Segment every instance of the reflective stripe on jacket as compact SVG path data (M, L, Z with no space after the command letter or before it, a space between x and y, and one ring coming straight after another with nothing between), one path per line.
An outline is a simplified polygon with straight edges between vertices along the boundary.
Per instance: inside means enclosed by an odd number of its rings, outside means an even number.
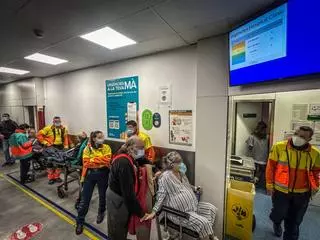
M58 128L52 125L48 125L50 126L47 126L38 132L40 133L37 134L37 138L40 143L44 145L50 146L55 145L62 145L63 143L64 148L68 148L69 147L68 134L66 127L62 126Z
M269 158L266 170L266 186L268 190L274 189L286 193L290 192L301 193L312 191L319 191L320 173L320 153L318 149L311 145L305 150L297 150L291 145L290 140L276 143L273 147L269 155Z
M82 172L81 181L84 181L84 179L87 173L88 169L94 169L107 167L109 168L111 163L112 151L109 145L105 144L101 145L103 146L99 148L93 148L89 143L84 150L83 153L83 167Z

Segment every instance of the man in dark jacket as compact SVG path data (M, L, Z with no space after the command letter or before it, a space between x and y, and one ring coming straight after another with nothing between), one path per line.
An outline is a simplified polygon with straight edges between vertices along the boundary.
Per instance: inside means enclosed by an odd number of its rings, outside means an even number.
M3 150L5 157L5 162L2 166L11 165L15 163L15 161L14 159L10 157L9 146L9 139L10 137L15 131L18 127L17 123L10 119L10 115L8 113L4 113L2 116L2 120L0 123L0 134L3 135Z
M119 154L114 158L110 169L109 182L109 186L107 190L107 205L108 235L111 239L118 240L127 240L128 227L130 217L134 215L140 218L144 217L145 213L141 206L136 196L138 189L138 173L135 164L137 159L139 159L145 156L143 141L138 136L130 137L121 149Z

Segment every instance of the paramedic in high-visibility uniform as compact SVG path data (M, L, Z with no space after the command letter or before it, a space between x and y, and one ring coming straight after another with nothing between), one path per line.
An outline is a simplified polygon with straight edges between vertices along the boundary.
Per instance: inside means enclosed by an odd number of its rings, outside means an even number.
M38 132L37 137L38 141L43 145L47 147L54 147L60 150L67 149L68 149L69 145L69 141L67 128L61 124L61 118L57 116L53 118L53 124L48 126L47 126ZM61 169L59 168L54 167L53 164L48 164L47 172L48 174L48 180L49 180L48 184L53 184L56 182L61 182L62 180L60 179Z
M128 121L126 125L127 125L127 138L129 138L132 136L136 135L144 142L145 150L145 155L146 159L147 159L153 163L154 163L155 159L155 151L150 138L147 134L140 131L139 130L136 122L134 121Z
M302 126L297 130L292 138L286 141L279 142L274 145L270 153L266 171L266 185L268 194L272 196L273 207L269 218L273 221L274 234L279 237L283 234L281 224L284 219L285 230L283 240L297 240L299 237L299 228L308 207L310 197L318 192L319 188L320 172L320 151L309 143L313 135L313 130L309 127Z
M97 185L99 197L99 203L98 214L96 222L97 224L101 224L104 220L106 208L106 193L108 185L109 173L109 169L111 164L112 152L110 146L104 143L104 134L100 131L95 131L90 134L90 138L88 143L83 152L83 167L81 177L81 182L83 182L83 187L80 201L78 209L78 215L76 219L76 227L75 231L77 235L82 234L84 226L85 218L88 212L90 203L95 186Z

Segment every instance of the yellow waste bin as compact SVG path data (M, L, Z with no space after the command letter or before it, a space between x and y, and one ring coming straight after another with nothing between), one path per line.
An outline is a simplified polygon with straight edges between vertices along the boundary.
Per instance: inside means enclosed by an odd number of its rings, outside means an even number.
M241 181L231 180L228 185L227 192L227 208L226 215L227 213L226 230L226 234L229 238L241 240L252 240L252 231L254 202L255 191L255 187L253 183L245 182Z

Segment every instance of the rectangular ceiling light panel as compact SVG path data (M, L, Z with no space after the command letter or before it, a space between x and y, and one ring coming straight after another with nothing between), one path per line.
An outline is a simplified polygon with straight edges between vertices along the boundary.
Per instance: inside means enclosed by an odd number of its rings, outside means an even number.
M36 53L29 56L25 57L25 59L31 60L48 64L55 65L56 65L68 62L67 60L62 59L46 55L38 53Z
M137 43L133 40L116 31L109 27L105 27L105 28L100 29L84 35L80 36L82 38L107 48L111 50L114 49L130 45L136 44Z
M17 69L4 67L0 67L0 72L3 73L14 74L19 75L23 75L29 73L29 71Z

